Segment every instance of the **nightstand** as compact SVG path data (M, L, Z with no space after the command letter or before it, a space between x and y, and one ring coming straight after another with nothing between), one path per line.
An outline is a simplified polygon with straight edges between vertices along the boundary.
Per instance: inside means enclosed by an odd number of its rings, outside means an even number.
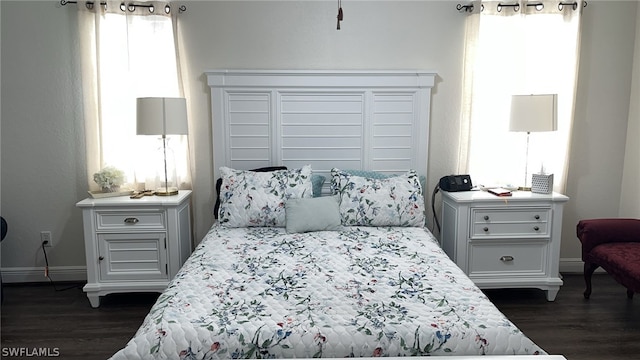
M181 190L177 196L145 196L139 199L131 199L127 196L103 198L86 198L75 205L82 209L87 269L87 283L83 289L87 294L92 307L97 308L100 303L100 297L111 293L132 292L162 292L190 254L192 249L190 218L191 190Z
M540 194L516 190L511 197L499 197L483 191L443 192L442 217L442 246L451 259L482 289L497 288L538 288L547 291L547 300L554 301L562 282L559 272L559 260L563 207L569 198L558 193Z

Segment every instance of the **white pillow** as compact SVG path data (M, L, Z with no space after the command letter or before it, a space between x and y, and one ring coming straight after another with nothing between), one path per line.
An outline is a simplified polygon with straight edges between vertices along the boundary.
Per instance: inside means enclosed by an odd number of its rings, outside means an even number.
M332 176L332 188L340 198L340 211L342 224L348 226L410 226L423 227L425 222L425 210L421 184L418 176L414 170L410 170L406 174L380 179L352 175L344 171L335 168L331 170Z
M219 220L221 225L229 227L239 227L262 226L285 227L285 202L290 199L312 197L311 165L306 165L299 169L282 170L270 172L259 172L236 170L226 167L220 167L222 182L220 197Z

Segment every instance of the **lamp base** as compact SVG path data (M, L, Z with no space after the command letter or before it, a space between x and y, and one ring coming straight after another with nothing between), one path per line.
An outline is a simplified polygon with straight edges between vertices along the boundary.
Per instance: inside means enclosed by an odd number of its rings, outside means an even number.
M173 187L169 187L168 189L166 188L160 188L156 189L155 194L155 195L160 196L169 196L178 195L179 192L177 188Z

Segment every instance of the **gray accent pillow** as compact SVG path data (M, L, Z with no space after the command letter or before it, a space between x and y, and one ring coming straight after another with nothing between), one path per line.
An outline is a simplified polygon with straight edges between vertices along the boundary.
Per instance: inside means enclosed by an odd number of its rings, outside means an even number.
M322 187L326 179L325 176L317 174L312 174L311 178L312 186L312 191L313 197L321 197Z
M298 233L314 231L337 230L341 227L341 219L339 209L339 198L336 196L327 196L323 197L290 199L285 202L286 219L286 229L287 233Z

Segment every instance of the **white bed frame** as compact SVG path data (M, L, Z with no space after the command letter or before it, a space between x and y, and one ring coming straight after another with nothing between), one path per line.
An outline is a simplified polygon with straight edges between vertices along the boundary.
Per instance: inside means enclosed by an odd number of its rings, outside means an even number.
M314 172L328 177L331 168L370 170L391 174L414 169L421 175L427 175L431 88L435 85L436 73L428 71L291 71L269 70L213 70L206 73L211 92L214 170L215 179L219 178L219 167L226 166L237 169L249 169L280 164L294 169L310 163ZM328 193L329 182L325 182L323 192Z
M349 71L213 70L205 72L211 91L214 172L215 180L219 177L219 167L226 166L237 169L248 169L278 165L296 168L309 163L314 171L328 177L331 168L370 170L392 174L414 169L421 175L427 175L431 90L435 86L436 73L429 71ZM489 356L482 359L565 359L562 355L545 356ZM481 358L454 356L446 359L460 359ZM322 192L328 193L329 185L327 181Z

